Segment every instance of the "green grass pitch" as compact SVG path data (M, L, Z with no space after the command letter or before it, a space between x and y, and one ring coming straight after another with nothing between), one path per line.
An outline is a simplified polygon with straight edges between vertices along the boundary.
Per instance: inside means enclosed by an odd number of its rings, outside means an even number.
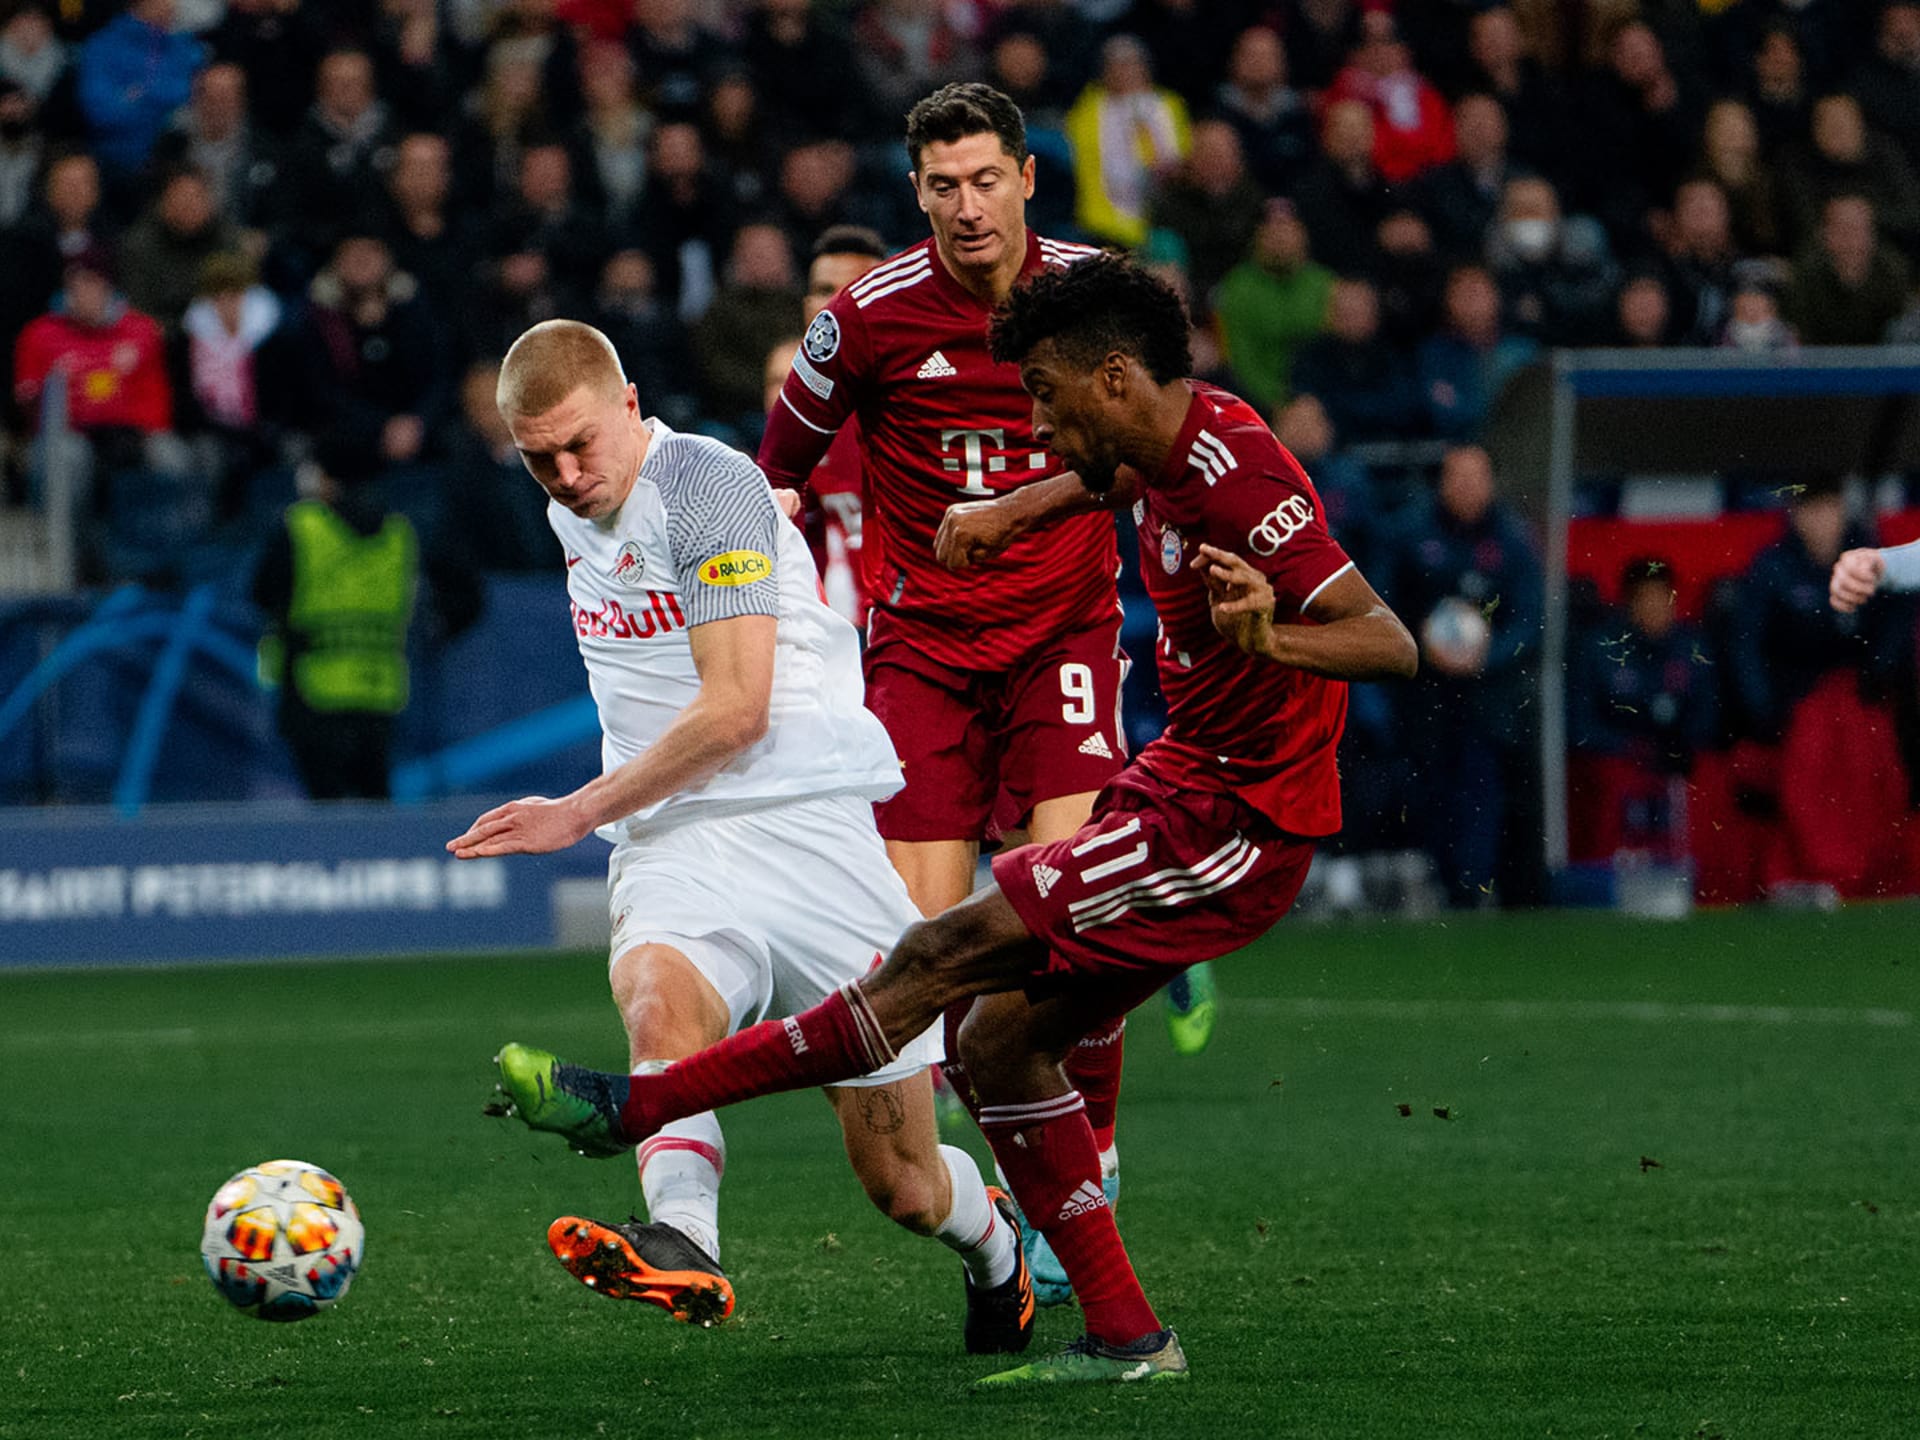
M864 1204L817 1095L784 1096L731 1111L723 1220L740 1313L709 1333L591 1294L557 1269L542 1244L546 1222L566 1209L621 1217L637 1197L630 1162L588 1162L481 1111L497 1042L520 1037L604 1064L624 1058L598 956L532 957L18 974L0 976L0 1438L245 1436L1046 1437L1899 1437L1920 1429L1920 911L1888 906L1817 916L1726 913L1667 927L1575 913L1280 930L1221 969L1224 1015L1210 1054L1177 1060L1151 1006L1130 1029L1120 1219L1150 1294L1187 1343L1194 1374L1187 1386L973 1397L966 1382L999 1364L960 1353L958 1265L941 1248L892 1229ZM204 1202L232 1170L285 1154L327 1165L348 1182L368 1225L367 1267L335 1311L297 1326L273 1327L231 1313L201 1275L195 1247ZM1076 1311L1047 1311L1036 1344L1049 1350L1078 1333Z

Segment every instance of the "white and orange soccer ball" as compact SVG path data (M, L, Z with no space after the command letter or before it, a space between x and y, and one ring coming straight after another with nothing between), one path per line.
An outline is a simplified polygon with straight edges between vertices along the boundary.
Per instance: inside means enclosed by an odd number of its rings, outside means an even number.
M364 1258L364 1230L358 1210L339 1179L320 1167L298 1160L273 1160L242 1170L220 1187L207 1208L200 1251L208 1274L219 1294L244 1314L271 1321L301 1321L331 1306L345 1293Z

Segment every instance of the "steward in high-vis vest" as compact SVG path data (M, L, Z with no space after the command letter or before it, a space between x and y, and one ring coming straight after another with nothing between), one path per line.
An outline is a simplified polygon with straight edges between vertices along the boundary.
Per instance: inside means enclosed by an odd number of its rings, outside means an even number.
M392 718L406 707L410 693L407 637L417 601L421 564L417 534L406 516L386 510L369 488L323 470L310 495L287 508L284 529L271 538L255 578L254 598L271 622L261 648L262 683L280 687L279 724L309 794L315 798L387 797ZM336 463L327 469L347 472L349 465Z

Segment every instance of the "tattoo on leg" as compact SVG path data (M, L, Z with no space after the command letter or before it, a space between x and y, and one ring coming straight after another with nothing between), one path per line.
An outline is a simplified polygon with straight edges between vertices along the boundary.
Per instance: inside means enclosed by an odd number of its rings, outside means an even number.
M871 1133L878 1135L890 1135L902 1129L906 1121L904 1108L889 1090L868 1088L861 1091L860 1104L864 1123Z

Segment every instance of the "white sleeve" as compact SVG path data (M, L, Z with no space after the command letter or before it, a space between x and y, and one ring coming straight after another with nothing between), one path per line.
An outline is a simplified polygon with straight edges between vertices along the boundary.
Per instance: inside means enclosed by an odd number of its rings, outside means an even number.
M1885 564L1885 570L1881 586L1883 590L1902 591L1920 590L1920 540L1903 546L1883 548L1879 552Z

